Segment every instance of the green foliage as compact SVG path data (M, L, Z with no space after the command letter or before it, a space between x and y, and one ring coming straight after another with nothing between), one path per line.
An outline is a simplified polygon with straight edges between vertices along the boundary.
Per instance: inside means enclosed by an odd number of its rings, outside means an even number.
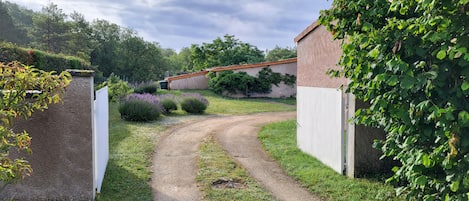
M135 93L143 94L146 93L152 94L156 94L158 87L159 86L155 83L146 83L136 87L134 90Z
M20 119L27 119L36 111L42 111L48 108L49 104L60 102L60 97L64 92L65 87L69 84L71 77L69 73L64 71L58 75L53 72L47 72L23 65L16 62L5 64L0 62L0 181L5 184L17 182L19 180L30 174L32 170L28 162L22 158L17 158L10 156L10 151L15 150L19 152L31 153L30 145L31 143L31 138L26 131L18 132L13 131L13 121Z
M278 61L283 59L287 59L297 57L297 53L296 48L287 48L289 47L283 48L276 46L275 48L267 52L266 59L266 61Z
M289 121L279 122L264 126L259 134L259 139L266 151L277 161L287 174L299 181L301 185L305 187L313 193L321 196L324 200L345 201L373 201L380 200L387 201L402 200L402 197L396 197L391 185L385 185L381 182L365 179L352 179L338 173L326 166L318 160L311 156L303 152L297 147L296 132L297 123L294 119Z
M207 108L209 104L208 100L204 97L199 94L193 93L187 93L180 96L181 100L182 98L181 105L181 109L187 112L187 113L196 114L200 114L204 113Z
M386 139L375 144L383 151L385 156L393 157L401 162L403 166L393 168L395 174L389 181L399 186L398 192L408 192L408 200L469 200L469 138L465 133L469 133L469 79L469 35L467 34L469 17L469 4L468 0L444 1L364 0L356 1L335 0L331 9L322 12L320 21L330 29L336 39L344 39L342 46L343 54L339 63L344 69L340 72L332 72L336 75L342 75L350 79L347 91L353 93L358 98L370 103L370 107L357 111L355 119L356 123L383 128L387 133Z
M198 152L199 154L197 165L199 170L196 179L200 185L201 188L204 195L204 200L209 201L231 200L242 201L251 201L255 200L257 201L264 200L262 201L275 200L266 190L261 188L258 182L249 176L248 172L238 164L225 152L221 146L216 143L212 136L201 145ZM241 188L218 188L213 186L213 184L221 180L231 180L234 182L238 182L244 186Z
M67 38L66 34L69 28L65 21L67 15L54 3L50 2L47 6L43 7L41 12L33 16L33 22L35 29L31 29L31 33L34 39L34 47L51 52L56 53L65 52Z
M231 94L241 93L247 95L254 93L267 93L271 92L272 85L278 86L282 82L290 86L294 85L296 82L296 76L287 74L283 75L277 72L273 72L271 69L267 67L258 72L258 77L251 76L245 72L239 72L235 73L232 71L224 71L217 73L209 73L209 89L213 91L218 94L223 94L223 92L233 93Z
M164 99L163 100L162 98L161 103L164 108L164 113L167 114L171 114L171 112L178 109L177 103L172 99L168 98Z
M57 54L47 53L39 50L22 48L10 43L0 42L0 62L8 62L17 61L24 64L33 66L36 68L46 71L52 71L61 72L69 69L96 70L88 64L90 63L76 57L68 56Z
M120 104L118 109L122 119L129 121L151 121L155 120L160 116L160 112L158 107L151 103L143 100L133 99L129 100L125 100Z
M128 83L122 80L117 76L113 74L112 74L107 78L108 79L99 85L98 85L97 89L103 88L104 86L108 86L108 92L109 100L113 102L119 101L120 99L126 95L130 94L132 91L131 87L128 84Z
M191 51L191 55L190 57L192 66L187 66L186 71L197 71L212 67L219 66L224 66L237 64L256 63L264 61L264 54L258 48L247 43L242 42L237 39L232 35L225 35L223 39L219 38L215 39L212 43L204 43L200 46L201 45L192 45L190 49Z

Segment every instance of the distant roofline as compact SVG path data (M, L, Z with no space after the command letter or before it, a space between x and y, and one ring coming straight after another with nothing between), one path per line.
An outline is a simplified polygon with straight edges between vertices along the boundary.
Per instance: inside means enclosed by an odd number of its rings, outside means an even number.
M234 65L226 66L215 67L200 71L196 72L179 75L169 77L165 78L165 80L170 81L178 80L188 78L204 75L208 74L208 72L219 72L229 70L238 70L243 69L256 68L266 66L279 65L284 64L293 63L297 62L297 57L278 61L268 62L264 62L253 64Z
M205 70L202 70L204 71L200 71L186 74L178 75L165 78L167 79L165 80L170 81L182 79L193 77L204 75L205 75L209 72Z
M316 21L315 21L304 30L297 36L294 38L294 42L298 43L300 41L321 25L319 23L317 19Z
M243 69L256 68L264 66L268 66L284 64L293 63L297 62L297 57L293 58L278 61L268 62L264 62L252 64L235 65L227 66L216 67L208 69L206 71L217 72L229 70L238 70Z

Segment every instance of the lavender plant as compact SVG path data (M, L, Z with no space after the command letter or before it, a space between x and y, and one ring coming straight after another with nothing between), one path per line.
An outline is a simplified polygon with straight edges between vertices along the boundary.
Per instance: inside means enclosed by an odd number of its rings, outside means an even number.
M160 115L165 110L161 103L156 96L149 94L131 94L123 98L119 107L119 111L121 116L124 120L133 121L152 121L157 119Z
M181 95L181 100L182 98L181 104L181 108L188 113L195 114L200 114L204 113L209 104L208 100L204 97L197 93L186 93Z

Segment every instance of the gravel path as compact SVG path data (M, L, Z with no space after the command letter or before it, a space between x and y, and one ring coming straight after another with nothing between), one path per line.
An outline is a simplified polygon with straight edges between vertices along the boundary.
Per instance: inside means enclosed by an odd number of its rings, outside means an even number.
M275 113L264 113L240 116L208 117L198 121L180 126L172 130L158 143L156 151L153 158L153 166L152 185L154 196L154 200L161 201L196 201L201 200L201 193L198 188L195 179L197 173L196 160L198 148L203 139L209 135L214 135L223 148L249 172L251 176L255 179L275 197L279 200L285 200L300 201L304 200L313 201L320 201L318 197L311 194L290 177L286 176L279 166L267 156L257 138L257 134L261 126L272 122L285 120L295 118L296 112L279 112Z

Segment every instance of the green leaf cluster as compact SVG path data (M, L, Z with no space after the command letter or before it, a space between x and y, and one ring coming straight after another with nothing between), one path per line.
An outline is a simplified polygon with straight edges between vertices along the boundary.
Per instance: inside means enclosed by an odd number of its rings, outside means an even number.
M209 89L213 91L218 94L222 94L226 92L233 94L237 94L240 93L248 96L253 93L269 93L272 89L272 85L278 86L282 82L292 87L296 82L296 76L288 74L283 75L277 72L273 72L271 68L266 67L259 71L257 78L246 73L241 71L236 73L230 70L217 73L212 72L208 75L209 79Z
M344 68L335 74L342 75L350 80L347 90L358 98L370 103L370 107L357 111L355 118L356 123L382 128L387 132L386 139L376 144L386 155L400 161L402 165L394 168L395 175L387 181L395 184L399 193L406 193L409 200L469 200L469 116L469 52L469 1L465 0L444 1L430 0L417 0L413 1L399 0L334 0L331 10L321 11L320 23L326 26L333 34L335 39L342 40L342 56L339 64Z
M197 71L212 67L252 63L256 63L264 61L264 53L254 46L248 43L242 42L236 39L234 35L226 35L222 38L217 38L210 43L204 43L201 45L192 45L190 49L191 52L190 59L193 65L189 67L192 69L184 69L190 71Z
M100 89L106 86L108 86L108 92L109 100L113 102L118 102L120 99L129 94L133 91L131 87L129 86L128 82L124 81L118 76L113 73L111 73L111 74L107 79L107 80L97 86L96 85L96 90Z
M55 72L47 72L27 66L25 66L17 62L7 63L9 64L0 63L0 182L6 184L15 182L29 175L32 170L28 162L22 158L16 158L10 155L10 151L15 150L22 152L31 153L30 145L32 139L26 131L16 132L12 129L14 120L22 119L26 119L31 116L33 112L46 110L49 104L57 103L61 100L60 95L62 95L66 86L70 83L71 77L69 73L65 71L57 75Z

